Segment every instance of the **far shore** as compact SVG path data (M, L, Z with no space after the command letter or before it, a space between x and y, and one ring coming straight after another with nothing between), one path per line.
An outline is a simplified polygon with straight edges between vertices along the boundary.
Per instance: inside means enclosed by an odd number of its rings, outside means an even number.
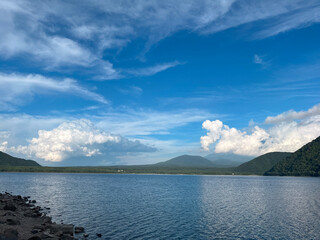
M157 167L145 165L146 166L121 166L81 167L36 167L0 166L0 172L25 173L66 173L70 174L74 173L79 174L114 174L119 175L126 174L149 175L183 175L224 176L266 176L262 173L242 173L232 172L233 168L197 168L185 167L181 168L175 167ZM295 176L298 177L308 177L306 176Z

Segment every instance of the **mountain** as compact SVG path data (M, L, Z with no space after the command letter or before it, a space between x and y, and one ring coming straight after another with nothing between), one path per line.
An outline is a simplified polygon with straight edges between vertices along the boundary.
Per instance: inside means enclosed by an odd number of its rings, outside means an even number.
M255 158L252 160L242 164L240 166L236 167L234 171L237 173L254 174L263 174L267 171L271 169L275 164L287 157L291 155L291 153L287 152L272 152L260 156Z
M183 155L171 159L167 161L158 163L154 165L160 166L173 167L215 167L215 165L209 160L200 156L184 155Z
M38 163L32 160L27 160L19 158L13 157L5 153L0 151L0 166L41 166Z
M253 159L253 157L252 156L240 155L235 154L231 153L212 153L204 157L207 159L213 161L219 160L223 159L232 161L242 163L246 162Z
M236 167L243 163L241 162L228 159L219 159L211 161L214 165L214 166L218 168L235 167Z
M279 162L268 171L264 174L266 175L297 176L320 176L320 137L307 144L292 154L288 157Z

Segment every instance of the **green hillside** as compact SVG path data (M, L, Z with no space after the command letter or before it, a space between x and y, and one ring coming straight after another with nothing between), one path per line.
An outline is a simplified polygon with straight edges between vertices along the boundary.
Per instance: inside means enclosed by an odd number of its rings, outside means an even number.
M264 174L266 175L270 175L293 176L320 176L320 136L318 138L307 144L289 156L278 163L271 169Z
M235 154L231 153L212 153L203 157L205 158L214 162L214 161L221 160L228 160L240 163L241 164L248 161L253 159L253 157L252 156L242 155Z
M240 162L228 159L218 159L211 162L213 163L215 167L219 168L232 167L236 167L242 164L242 162Z
M271 169L274 165L283 159L289 156L290 156L291 153L285 152L272 152L260 156L255 158L252 160L242 164L234 169L235 173L248 174L263 174L267 171Z
M27 160L19 158L13 157L5 153L0 151L0 166L41 166L38 163L32 160Z
M214 163L213 163L209 160L200 156L184 155L183 155L171 159L167 161L158 163L154 165L160 166L164 166L169 167L169 166L180 167L215 167Z

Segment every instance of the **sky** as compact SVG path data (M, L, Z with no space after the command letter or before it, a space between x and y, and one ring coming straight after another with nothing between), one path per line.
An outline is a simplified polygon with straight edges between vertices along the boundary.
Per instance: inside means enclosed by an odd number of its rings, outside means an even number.
M0 150L15 156L35 160L46 166L70 166L151 164L184 154L205 156L212 153L227 153L254 157L272 151L295 151L320 135L320 0L274 0L210 0L113 1L83 0L79 1L17 0L0 0Z

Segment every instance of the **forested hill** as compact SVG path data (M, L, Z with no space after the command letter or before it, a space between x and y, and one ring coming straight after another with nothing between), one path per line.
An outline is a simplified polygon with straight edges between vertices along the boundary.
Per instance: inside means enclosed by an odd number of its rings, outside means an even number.
M171 159L167 161L155 164L155 166L165 166L170 167L168 166L181 167L215 167L214 163L213 163L209 160L200 156L184 155L183 155Z
M284 159L271 168L271 170L266 172L265 175L270 175L293 176L320 176L320 136L318 138L307 144L292 154L288 157Z
M242 164L234 169L235 173L248 174L259 174L257 175L263 174L267 171L269 170L277 163L290 155L292 153L286 152L272 152L260 156L255 158L252 160Z
M0 151L0 166L41 166L38 163L32 160L27 160L19 158L14 157L9 155L5 153Z

